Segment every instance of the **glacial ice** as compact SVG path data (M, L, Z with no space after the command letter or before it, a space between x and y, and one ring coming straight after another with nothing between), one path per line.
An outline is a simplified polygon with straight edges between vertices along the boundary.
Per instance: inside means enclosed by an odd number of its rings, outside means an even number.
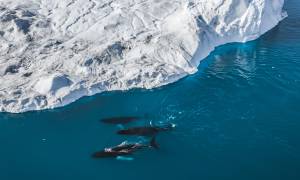
M279 23L287 15L283 10L284 0L25 0L0 0L0 111L16 113L64 106L82 97L105 91L120 90L127 90L133 88L152 88L171 83L189 74L195 73L200 62L217 46L232 42L244 42L256 39Z

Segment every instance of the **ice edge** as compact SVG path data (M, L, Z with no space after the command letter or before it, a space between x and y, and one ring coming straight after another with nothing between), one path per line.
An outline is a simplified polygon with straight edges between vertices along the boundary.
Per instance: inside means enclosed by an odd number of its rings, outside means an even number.
M197 26L192 25L188 27L187 32L194 31L188 28L195 28L197 43L195 48L193 43L188 48L190 41L179 41L179 45L183 45L183 56L187 56L195 49L193 54L187 62L179 62L179 69L172 72L173 64L171 70L167 69L170 73L165 77L153 83L146 83L129 86L118 86L109 88L110 85L107 86L100 81L90 85L81 84L79 88L78 87L71 90L65 90L70 86L72 86L74 79L63 73L55 71L44 77L40 77L30 85L30 89L32 89L40 95L49 93L53 93L49 99L41 99L38 103L36 99L30 105L23 105L19 103L6 103L10 100L4 95L0 96L0 111L6 112L17 113L36 110L49 109L65 106L85 96L91 96L105 91L122 90L126 90L134 88L143 88L150 89L172 83L188 75L196 72L201 60L208 56L216 47L229 43L236 42L245 42L257 39L262 35L274 27L282 20L287 17L287 13L282 11L284 0L275 1L269 0L254 0L247 4L246 10L250 12L243 13L239 16L235 17L235 19L230 21L234 25L242 25L237 29L228 29L224 26L216 26L210 25L215 22L214 17L222 16L223 14L214 15L198 13L204 9L209 7L201 7L202 3L208 3L195 0L187 3L183 3L184 8L180 10L175 16L169 18L177 18L186 13L188 7L188 15L192 16L194 20ZM169 28L174 26L176 20L171 19L167 21L166 30L172 32ZM231 7L226 7L223 13L234 13L238 14L241 12L232 12ZM225 1L214 1L211 6L220 6ZM233 2L230 6L235 5L241 8L246 4L237 3L233 3L238 1L231 1ZM183 21L190 21L189 17L183 17ZM186 35L186 32L176 31L174 33L183 33L182 36ZM262 14L259 18L254 15L259 12ZM52 103L48 103L51 98L56 99ZM246 18L253 16L255 21ZM62 94L60 98L53 98L59 95ZM184 61L188 58L184 57L181 61ZM0 86L0 90L6 88ZM0 81L6 80L1 77ZM42 104L45 100L47 104ZM189 36L188 38L193 38L193 36ZM172 64L171 61L166 63ZM253 7L253 12L250 11Z

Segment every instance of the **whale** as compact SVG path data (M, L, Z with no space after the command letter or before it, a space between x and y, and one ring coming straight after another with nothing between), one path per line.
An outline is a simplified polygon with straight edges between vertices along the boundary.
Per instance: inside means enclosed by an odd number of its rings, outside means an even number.
M140 150L144 148L151 148L158 149L159 146L158 145L156 142L156 141L155 137L153 137L150 142L149 145L147 145L139 143L127 143L126 141L114 147L106 148L103 150L93 153L92 156L94 158L116 158L131 155L138 150Z
M173 129L175 126L176 125L170 123L162 126L150 126L138 127L134 127L126 129L124 129L117 131L117 134L122 135L140 136L145 136L152 137L156 135L157 133L165 131L169 131Z
M137 143L131 144L127 144L127 142L123 142L123 143L117 146L109 148L104 148L106 149L93 153L92 156L94 158L115 158L121 156L125 156L133 154L135 151L144 147L148 147L145 145L144 145Z
M92 157L95 158L116 158L120 156L126 156L132 154L132 152L120 151L111 151L111 152L104 150L100 151L99 151L92 154Z

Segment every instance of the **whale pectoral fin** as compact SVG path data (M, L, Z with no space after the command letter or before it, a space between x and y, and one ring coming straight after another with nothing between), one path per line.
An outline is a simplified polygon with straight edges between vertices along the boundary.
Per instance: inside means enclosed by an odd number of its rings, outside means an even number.
M117 155L116 160L127 161L132 161L135 159L132 157L118 156Z

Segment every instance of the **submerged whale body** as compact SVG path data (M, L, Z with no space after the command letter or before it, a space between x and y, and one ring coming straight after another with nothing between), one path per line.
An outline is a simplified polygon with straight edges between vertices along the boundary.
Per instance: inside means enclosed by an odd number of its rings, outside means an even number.
M170 124L165 125L161 126L157 126L141 127L134 127L122 130L117 131L117 134L122 135L130 135L147 136L155 136L157 133L165 131L169 131L173 129L175 126L175 125L170 123Z
M131 122L135 121L139 119L138 117L113 117L109 118L105 118L100 120L102 123L111 124L127 124Z

